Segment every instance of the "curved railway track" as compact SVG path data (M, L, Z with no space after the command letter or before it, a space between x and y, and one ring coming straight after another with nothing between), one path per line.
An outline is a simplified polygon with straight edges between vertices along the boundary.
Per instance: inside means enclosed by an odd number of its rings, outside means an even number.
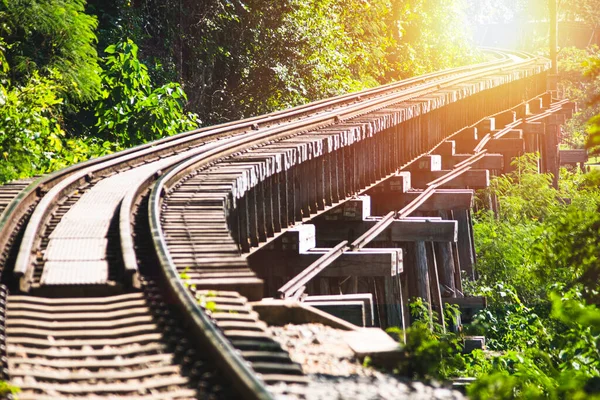
M11 289L6 296L6 357L3 361L5 374L24 390L21 399L120 395L130 398L272 398L268 385L279 382L302 384L306 382L301 370L269 335L248 301L263 298L262 282L249 267L244 256L286 229L329 208L405 166L444 139L443 135L426 132L402 139L390 128L412 117L467 96L543 72L546 61L519 54L498 53L499 59L475 66L452 69L263 116L186 133L87 162L38 179L3 187L0 193L0 239L3 282ZM484 105L477 113L455 107L456 119L445 128L453 132L481 118L519 103L524 93L507 90L495 110ZM302 176L315 176L308 186L298 184ZM359 159L355 146L371 157ZM398 149L383 157L387 147Z

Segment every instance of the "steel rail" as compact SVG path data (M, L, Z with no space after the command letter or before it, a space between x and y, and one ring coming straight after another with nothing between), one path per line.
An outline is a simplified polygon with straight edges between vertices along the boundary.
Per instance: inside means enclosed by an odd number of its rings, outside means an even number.
M336 260L340 256L344 253L347 248L348 241L342 241L306 268L299 274L289 281L278 290L281 298L285 299L297 294L298 291L305 287L308 282Z
M18 204L22 203L35 192L39 195L47 191L60 181L79 170L150 148L157 148L172 141L175 146L180 139L196 140L199 135L207 134L211 135L223 132L231 132L232 129L243 130L260 128L260 124L277 123L287 118L297 118L304 113L313 113L324 107L339 106L341 102L361 101L365 96L374 96L391 89L401 89L412 84L419 84L427 80L447 75L451 73L459 73L465 71L470 71L475 67L467 65L409 78L399 81L354 93L345 94L278 111L265 115L257 116L185 132L110 154L82 162L41 177L30 184L20 197L7 206L5 210L0 214L0 232L4 232L9 219L14 216ZM479 65L499 65L512 62L504 53L493 50L497 54L502 55L500 59L487 62ZM6 244L0 241L0 245ZM33 204L30 200L29 205Z
M482 139L474 149L474 152L477 153L483 150L489 141L493 139L500 139L513 129L514 129L525 123L536 122L544 119L553 114L558 110L561 109L564 104L568 103L568 99L564 99L559 101L552 104L551 107L542 113L539 114L532 117L524 117L510 123L500 130L492 135L488 134Z
M37 180L20 198L29 197L33 198L49 189L35 210L27 227L18 258L17 266L23 264L23 257L27 257L26 263L32 255L31 250L26 254L21 249L32 249L35 238L31 227L40 227L53 201L64 195L99 172L115 171L128 162L138 161L145 156L167 155L175 151L189 148L193 140L201 141L218 136L234 135L241 132L242 142L238 141L238 136L221 138L210 151L208 145L198 150L206 161L217 161L225 155L217 148L236 142L233 152L241 150L254 143L273 140L273 134L278 139L291 134L271 127L275 122L294 117L292 112L286 111L263 117L259 117L191 132L96 159ZM370 93L387 93L392 90L392 85L384 89L378 88L371 91L339 97L348 102L360 101L361 104L353 108L353 112L345 113L343 118L349 119L394 103L407 96L409 92L413 94L423 89L413 90L407 89L381 101L371 101L371 106L365 110L364 96ZM232 349L227 347L228 341L223 337L223 341L215 340L216 348L228 351L218 351L229 365L234 365L242 371L236 378L241 380L254 394L249 398L268 398L268 392L261 391L262 385L256 386L257 380L252 378L252 371L244 371L245 362L230 354ZM196 322L198 328L207 317L198 308L192 299L193 307L189 307L189 293L181 283L177 273L170 278L178 283L171 286L177 296L185 292L188 296L187 302L181 303ZM331 110L327 118L309 118L293 125L300 131L337 122L342 118ZM469 70L463 77L440 79L444 83L450 80L452 84L470 79L488 72L482 67L465 67L460 70ZM13 202L0 217L0 229L3 233L9 219L17 216L13 205L18 203ZM532 59L518 63L505 61L484 63L490 71L500 65L509 64L516 68L536 61ZM428 78L421 77L409 83L403 81L394 85L393 89L398 89L409 84L426 81ZM331 100L323 100L320 104L329 107L341 104ZM208 328L199 330L206 336L219 335ZM316 109L314 104L296 109L312 112ZM427 85L430 89L439 89L441 82L433 82ZM160 232L160 220L157 225L152 226L153 235ZM448 75L448 71L430 75L437 77ZM263 129L260 124L267 125L266 132L256 132ZM158 216L159 210L152 209ZM153 190L153 194L162 192Z
M266 388L265 384L259 379L249 365L234 348L231 343L198 305L191 293L185 286L176 269L173 261L168 251L155 247L161 270L166 280L165 285L170 293L177 301L178 306L189 316L193 323L191 327L199 338L210 345L217 360L228 372L235 383L241 395L246 399L251 400L255 399L260 400L273 398ZM150 194L149 205L149 216L150 228L154 242L158 241L163 242L165 241L160 222L160 198L163 190L156 190L165 176L159 179Z
M32 250L39 229L46 218L53 203L85 182L98 173L117 170L122 164L133 163L145 157L162 156L203 143L204 141L238 133L251 133L258 128L257 124L274 124L287 118L291 118L335 105L343 104L361 100L365 96L372 96L398 89L411 84L446 75L464 71L472 71L478 68L493 68L508 61L504 60L444 71L387 85L382 88L376 88L349 95L343 95L333 99L328 99L295 108L245 120L188 132L93 160L61 170L33 183L19 200L22 208L25 202L31 205L38 201L35 194L49 190L46 196L42 198L31 217L23 237L15 265L15 273L22 282L22 290L28 290L29 286L28 280L31 274L30 261L33 256ZM19 203L12 202L0 217L0 232L4 231L5 221L16 216L12 212L18 209ZM333 123L340 120L337 116L323 123ZM522 61L527 64L535 59ZM14 228L15 224L9 226Z
M401 93L393 93L386 97L382 96L372 100L364 100L359 103L347 106L345 110L336 110L281 126L269 128L259 131L247 133L236 136L239 140L239 145L221 152L221 157L217 157L213 151L201 154L197 157L178 165L170 174L169 181L172 181L197 164L199 169L201 164L205 165L245 149L271 141L275 141L314 129L331 125L402 102L410 100L417 96L423 96L445 88L438 82L421 85L419 89L411 89ZM487 75L494 68L489 68L486 63L486 68L473 72L468 76L454 77L446 79L443 83L450 86ZM517 68L533 63L536 59L532 59L516 63L512 67Z
M250 147L260 145L262 140L279 140L285 137L290 137L297 132L293 131L297 128L293 125L275 129L267 129L261 133L257 133L247 138L240 136L240 141L237 141L234 148L227 149L224 153L217 150L209 151L180 164L160 179L154 186L150 200L150 220L154 230L162 231L159 206L162 193L166 191L168 186L173 185L193 170L201 169L203 165L209 165L225 157ZM337 121L354 117L408 99L407 92L400 95L390 95L391 99L377 99L371 102L367 101L355 106L349 106L350 111L342 110L336 110L334 120ZM170 276L176 276L176 268L171 258L165 238L161 235L153 235L155 245L160 256L162 268L168 269ZM417 199L402 210L406 216L433 194L437 185L432 185ZM345 244L327 257L328 263L318 263L318 265L329 265L329 259L334 260L348 248ZM288 291L284 288L287 294L295 295L302 288L305 277L300 276L299 282ZM468 79L474 79L490 72L485 67L482 71L471 74ZM377 230L393 221L393 217L378 224ZM457 79L448 79L448 85L456 84ZM308 131L304 121L302 121L303 131ZM326 115L318 117L323 119L332 118ZM315 276L307 271L307 277ZM435 89L441 89L440 85L436 84ZM361 247L361 243L357 243L357 247ZM180 297L190 297L189 294ZM364 104L375 103L370 106ZM466 166L460 171L466 170ZM321 270L316 266L314 269ZM317 123L315 127L321 125Z
M216 348L227 350L226 354L221 351L219 357L222 363L230 368L233 374L237 374L238 383L242 389L249 397L256 396L266 396L268 393L257 379L253 376L252 372L242 358L235 355L233 348L228 340L214 326L182 283L168 249L162 229L160 218L160 201L167 186L177 181L191 170L200 168L200 165L209 165L237 152L262 143L280 139L291 136L297 133L336 122L343 118L353 117L365 113L365 103L375 103L369 109L379 109L408 98L407 93L391 95L392 99L373 101L362 101L360 105L354 107L350 106L351 112L331 112L324 116L318 116L314 121L310 118L281 127L268 128L261 132L253 132L236 136L233 148L223 145L230 140L221 140L216 147L177 165L155 183L151 192L149 202L149 219L154 243L160 266L166 276L169 289L173 294L192 316L200 336L209 342L213 342ZM483 75L490 71L484 69L461 79L447 79L449 85ZM528 60L521 63L515 63L515 68L532 63L535 60ZM428 85L430 91L434 84L436 90L441 86L437 83ZM414 95L418 94L414 90L408 90ZM423 90L418 90L421 95Z

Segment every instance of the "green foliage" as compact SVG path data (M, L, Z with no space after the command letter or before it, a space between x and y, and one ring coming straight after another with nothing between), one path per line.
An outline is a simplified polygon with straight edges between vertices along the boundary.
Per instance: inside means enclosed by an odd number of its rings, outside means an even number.
M8 397L8 395L15 395L19 393L20 392L20 388L16 386L12 385L5 381L0 381L0 396L4 397Z
M467 389L471 399L511 399L524 398L555 399L564 398L575 399L600 398L600 317L600 311L593 305L587 305L577 291L570 291L562 296L551 294L552 314L542 322L548 326L547 333L548 341L532 343L517 350L508 350L503 354L484 360L478 357L479 375L477 381Z
M600 92L600 80L594 72L597 68L596 64L600 53L597 46L591 46L585 49L564 48L559 52L558 65L560 81L559 85L564 92L564 96L578 104L578 112L565 124L563 141L573 148L583 148L590 133L594 132L596 124L593 118L600 113L600 104L595 98Z
M96 37L94 31L97 19L84 13L85 0L0 0L0 44L5 43L0 50L4 54L6 65L10 65L10 72L4 66L4 72L9 74L8 78L17 86L26 86L29 79L37 73L41 76L47 76L54 71L59 72L52 77L57 80L57 90L61 89L57 97L67 96L74 101L91 100L97 95L100 85L98 60L95 47Z
M61 137L65 134L55 116L62 99L56 97L56 92L59 86L53 79L43 78L34 72L31 79L26 86L0 86L0 147L2 151L2 159L0 163L0 180L4 181L31 175L38 171L44 171L49 169L52 162L63 148Z
M116 29L132 35L140 47L143 60L149 66L160 64L161 68L151 68L150 72L182 82L189 96L190 108L199 113L205 124L246 117L380 84L425 72L467 63L475 60L468 33L464 30L466 10L463 0L432 1L376 0L366 2L358 0L285 0L274 2L251 0L242 2L176 1L143 0L130 7L122 7L121 15L111 17ZM99 8L98 1L94 1L94 7Z
M419 297L411 300L410 306L411 310L411 326L403 332L395 326L386 330L389 334L400 342L405 355L397 364L395 372L415 379L445 379L456 374L466 366L460 352L462 348L460 337L450 332L445 332L441 324L431 320L429 316L429 307ZM449 310L448 317L457 310ZM434 314L434 319L438 317Z
M490 183L489 193L498 197L501 206L499 212L499 220L511 223L519 223L524 219L533 221L543 219L553 212L559 206L558 193L552 186L552 174L537 174L539 154L535 153L529 153L514 159L511 163L517 170L505 175L494 177Z
M488 213L480 214L475 225L475 242L479 245L477 269L482 279L469 290L488 297L489 307L476 315L468 331L485 334L488 348L497 352L485 354L475 353L465 357L466 368L462 372L478 378L468 389L469 397L475 399L495 398L500 399L577 399L600 398L600 312L597 308L599 265L597 253L597 239L600 233L600 190L598 173L562 172L559 190L551 189L548 177L535 177L535 157L529 156L517 161L518 171L502 178L494 178L491 192L499 197L500 211L497 218ZM525 205L515 197L527 199L529 203ZM509 188L508 182L516 183L515 188Z
M102 74L102 96L95 106L95 114L98 119L96 124L99 133L104 139L112 141L123 147L128 147L195 128L197 124L196 115L183 113L183 103L187 97L178 83L170 83L153 90L147 70L137 57L138 47L128 39L105 49L104 70Z
M498 197L499 209L497 218L490 212L479 213L475 218L474 233L478 259L477 268L480 278L478 282L480 287L494 287L498 283L502 283L513 289L526 304L545 298L554 283L571 285L579 281L585 283L589 289L600 272L594 244L597 240L600 218L597 211L600 204L600 192L598 188L598 177L596 173L584 174L578 171L568 172L563 170L558 190L551 187L551 175L537 173L536 155L530 154L515 160L517 170L507 175L493 178L488 193Z
M485 309L479 312L475 317L470 330L486 336L486 344L489 349L503 351L511 350L522 351L532 347L538 347L550 340L542 319L533 309L524 305L515 290L503 283L498 283L494 287L481 289L480 293L488 298L490 305Z
M86 159L91 155L102 155L109 151L109 146L102 146L99 141L88 140L68 139L61 125L61 107L64 100L58 96L62 89L58 73L51 73L49 77L41 77L34 71L29 81L23 86L9 84L0 88L0 183L16 179L49 172Z

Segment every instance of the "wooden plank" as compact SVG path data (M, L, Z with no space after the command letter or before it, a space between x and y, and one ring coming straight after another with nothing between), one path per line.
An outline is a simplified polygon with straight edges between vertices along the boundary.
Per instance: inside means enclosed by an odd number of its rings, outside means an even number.
M439 155L424 155L409 165L405 170L413 172L416 171L436 171L441 169L441 161L442 157Z
M458 240L457 242L460 260L460 269L466 272L469 279L474 279L474 270L473 266L474 262L474 256L472 251L471 234L471 227L469 215L470 210L453 210L453 218L458 221Z
M489 170L485 169L471 169L457 176L447 183L441 186L441 188L455 189L468 188L482 189L489 187L489 181L490 177ZM441 171L423 172L413 172L411 179L413 188L426 189L428 183L445 175L451 172L451 170L439 170Z
M326 295L308 296L303 299L303 303L310 305L314 302L328 302L351 301L359 301L363 302L364 306L365 320L365 326L369 327L375 324L374 318L373 297L371 293L358 293L356 294Z
M434 245L430 242L426 242L427 260L430 281L431 295L433 305L437 308L438 316L438 323L441 324L444 333L446 329L444 317L444 308L442 300L440 284L438 274L438 270L439 270L434 251Z
M501 138L499 139L492 139L487 143L485 147L489 151L494 153L517 152L525 152L525 143L524 139L520 138Z
M583 163L588 162L588 157L586 149L574 149L572 150L560 150L559 153L560 161L560 165L570 164Z
M385 193L392 192L403 193L407 191L411 188L411 173L408 171L397 171L392 177L388 178L370 190L367 194L378 193Z
M504 165L503 158L501 154L485 154L482 158L472 164L472 168L476 169L502 170ZM451 157L444 157L442 160L442 168L445 170L449 170L453 169L455 165L463 161L472 156L471 154L456 154Z
M394 220L389 227L376 237L372 242L411 242L416 241L449 242L456 241L457 237L457 225L456 221L430 220L426 219L418 220L411 219L409 220ZM315 221L317 245L323 242L339 242L343 240L347 240L351 242L369 230L379 221L378 217L363 221Z
M456 152L456 141L452 140L447 140L443 142L434 150L436 155L437 154L438 154L442 156L442 161L445 156L451 156L455 154Z
M362 327L366 326L365 306L364 302L358 300L352 301L345 300L347 301L314 301L307 304L312 307L316 308L355 325Z
M372 251L346 252L339 257L317 276L322 277L337 277L360 276L364 277L389 276L392 270L402 272L402 249L368 249ZM258 276L264 277L269 273L271 277L292 277L303 271L307 267L326 253L325 249L316 249L313 251L299 255L273 251L264 251L253 253L247 258L250 268L256 272Z
M454 209L468 209L472 207L473 202L474 190L470 189L436 189L432 196L428 198L425 202L418 207L417 211L424 212ZM400 210L418 197L423 192L420 190L412 190L400 195L376 197L372 195L372 206L378 210L384 209L391 210Z

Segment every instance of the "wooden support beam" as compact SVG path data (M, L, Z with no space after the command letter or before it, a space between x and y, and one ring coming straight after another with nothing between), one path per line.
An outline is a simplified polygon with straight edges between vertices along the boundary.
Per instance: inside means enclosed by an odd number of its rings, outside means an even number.
M490 175L488 169L471 169L455 177L455 178L441 186L441 188L454 189L470 188L477 189L483 189L489 187L489 183ZM451 170L439 170L441 171L421 172L413 172L411 178L413 188L426 189L428 183L445 175L446 174L451 172Z
M545 125L540 122L529 122L524 124L523 125L523 135L525 142L525 152L529 153L532 152L540 152L540 138L544 135L545 131Z
M475 146L477 145L484 135L480 133L477 127L470 127L463 130L452 138L456 140L455 153L472 153Z
M371 293L359 293L357 294L329 295L306 296L302 301L306 304L313 306L313 303L319 303L323 304L327 303L340 304L337 302L348 302L346 301L360 302L363 304L364 314L364 326L369 327L375 326L373 302L373 297ZM337 316L337 314L332 314Z
M453 221L431 220L427 219L417 220L409 219L411 220L396 220L392 222L390 226L373 240L373 242L405 242L420 241L443 242L452 242L457 240L457 222ZM324 242L334 242L338 243L344 240L351 242L366 232L378 222L378 217L363 221L315 221L316 231L316 239L318 245Z
M576 164L580 163L584 163L588 161L588 157L586 149L575 149L573 150L559 150L560 165Z
M402 249L381 249L365 249L355 252L351 251L345 252L319 274L318 277L346 277L350 276L367 277L383 277L391 275L391 271L398 275L403 270ZM316 248L306 253L292 255L288 253L276 251L262 251L251 254L247 259L250 267L261 277L292 277L298 274L326 253L329 249Z
M475 126L477 130L480 134L482 137L481 133L485 134L494 131L496 128L496 121L495 117L487 117L489 118L485 118Z
M485 154L482 158L474 162L472 166L473 170L474 169L502 170L504 165L504 160L502 154ZM451 157L444 157L442 160L443 170L449 170L453 169L455 165L467 159L473 155L470 154L456 154Z
M518 152L525 153L525 141L521 138L501 138L499 139L491 139L485 147L491 152L495 153Z
M305 224L303 225L298 225L290 229L283 234L276 240L267 245L267 249L287 252L291 252L292 254L299 253L304 253L316 246L315 226L311 224Z
M472 189L436 189L432 196L427 199L417 210L423 212L435 211L453 209L468 209L472 207L474 192ZM423 192L420 190L412 190L402 194L387 194L372 196L372 204L373 208L379 215L394 210L400 210L418 197Z
M405 170L410 171L437 171L441 169L441 155L424 155L409 165Z
M405 256L405 267L408 283L408 299L420 298L429 305L430 318L431 316L431 305L429 268L427 260L427 252L425 242L406 243L407 250Z
M434 250L434 245L430 242L425 242L426 247L428 268L430 282L432 305L435 306L438 314L438 322L442 327L444 333L446 329L444 318L444 306L442 301L441 290L438 272L439 270Z
M516 121L516 112L511 110L502 113L495 116L496 120L495 123L496 127L503 127L507 125Z
M442 161L444 157L451 156L455 154L456 152L456 141L454 140L447 140L443 142L435 149L435 154L442 155Z
M455 265L452 253L452 244L449 242L439 242L434 244L436 259L438 267L440 286L442 297L456 297L455 270ZM440 211L439 214L442 218L446 219L450 218L450 213L447 211Z
M472 280L475 278L473 265L475 261L474 257L471 231L472 229L470 215L470 210L453 210L453 217L458 223L458 242L457 240L460 263L460 269L466 272L467 276Z
M558 138L559 126L557 125L547 125L546 129L545 140L545 151L543 156L545 159L544 166L545 164L545 172L553 173L553 187L558 188L559 162Z
M360 327L364 327L368 326L366 323L366 314L364 302L357 300L342 300L338 301L318 301L304 302L307 304L322 311Z
M323 218L327 220L340 221L361 221L371 215L371 199L369 195L364 195L349 200L343 203L324 214Z
M411 173L407 171L398 171L391 177L385 180L370 190L368 194L370 195L380 193L386 193L390 192L403 193L407 191L411 188Z

